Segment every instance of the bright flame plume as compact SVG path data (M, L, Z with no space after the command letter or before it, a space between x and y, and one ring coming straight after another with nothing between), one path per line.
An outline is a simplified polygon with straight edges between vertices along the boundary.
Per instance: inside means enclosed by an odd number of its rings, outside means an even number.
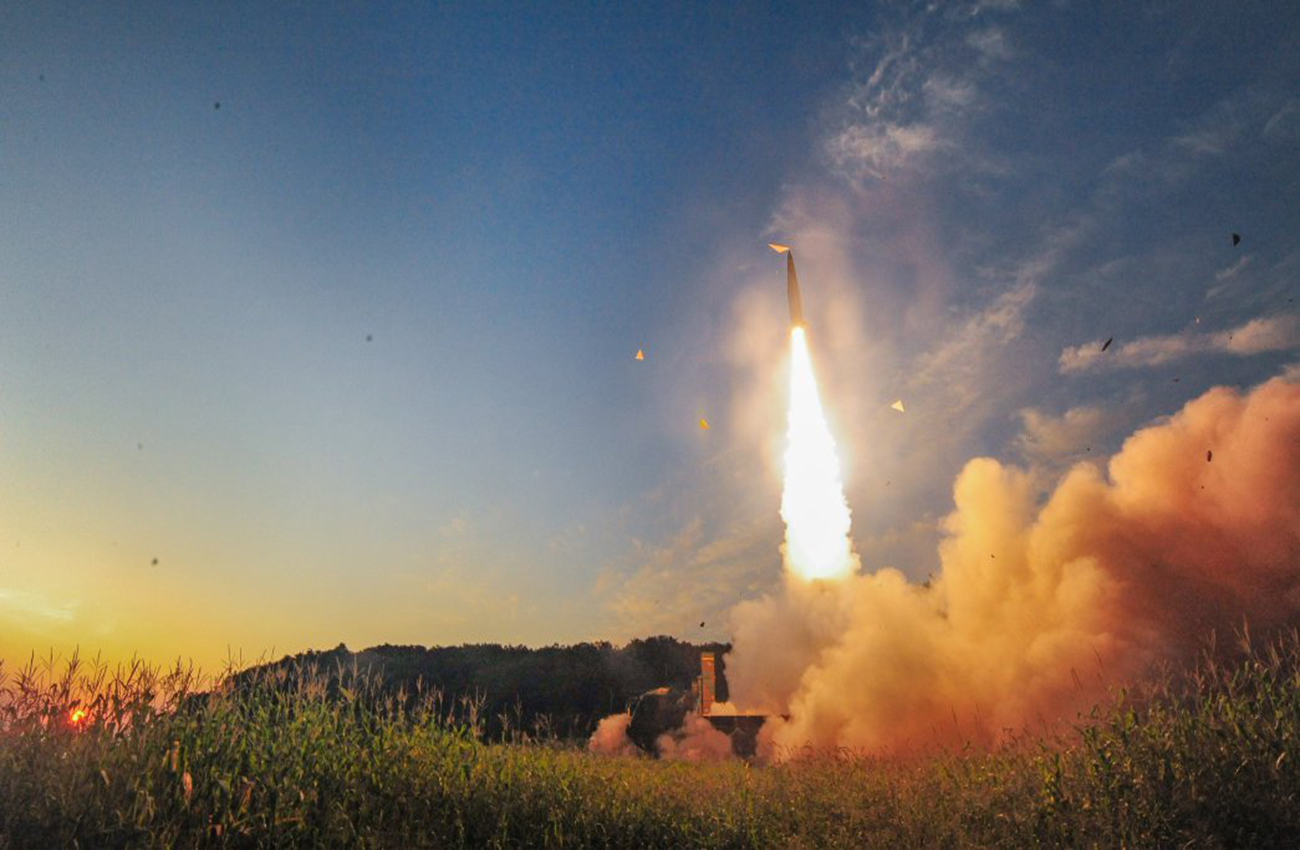
M786 537L783 549L787 570L806 580L845 578L857 568L850 540L850 513L844 494L836 446L824 416L803 328L797 327L792 330L790 385L784 489L780 514L786 524Z

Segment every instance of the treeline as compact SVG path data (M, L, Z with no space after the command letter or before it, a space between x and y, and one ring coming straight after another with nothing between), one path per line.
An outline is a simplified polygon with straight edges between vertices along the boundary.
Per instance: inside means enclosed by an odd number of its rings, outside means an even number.
M562 738L587 737L602 717L625 710L629 702L649 690L664 686L686 690L700 673L700 653L712 650L717 658L718 699L727 699L723 657L731 645L721 643L691 644L665 635L635 640L621 647L605 642L535 648L486 644L437 647L381 645L353 653L343 643L332 650L306 652L246 671L235 677L236 684L277 680L291 683L304 673L323 674L334 684L356 673L378 682L380 692L391 694L436 690L442 694L448 711L467 721L471 708L482 734L494 740L513 732L552 734Z

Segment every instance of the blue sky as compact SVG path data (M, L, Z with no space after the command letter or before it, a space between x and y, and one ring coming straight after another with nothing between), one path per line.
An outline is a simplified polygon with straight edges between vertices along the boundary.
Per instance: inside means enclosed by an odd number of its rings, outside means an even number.
M199 658L347 643L561 642L654 633L725 639L725 609L778 579L783 273L769 238L795 245L824 400L844 453L855 540L866 568L894 565L920 581L929 572L953 477L967 459L985 454L1034 467L1046 485L1068 464L1114 452L1125 435L1219 382L1247 387L1296 363L1300 232L1300 12L1291 4L972 4L671 6L638 9L517 4L371 9L340 4L94 7L18 3L0 13L0 616L10 618L0 656L55 645Z

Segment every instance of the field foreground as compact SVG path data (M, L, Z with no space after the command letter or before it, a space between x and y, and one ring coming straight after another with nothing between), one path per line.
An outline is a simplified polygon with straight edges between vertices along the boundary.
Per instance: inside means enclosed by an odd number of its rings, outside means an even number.
M575 746L514 733L512 743L482 743L471 705L421 693L385 697L345 671L270 676L251 684L227 677L203 694L192 670L156 671L138 664L114 674L76 664L0 672L0 847L275 846L590 847L1300 846L1300 639L1292 632L1259 649L1246 644L1229 662L1209 652L1193 671L1120 693L1061 735L1023 739L992 753L941 753L904 759L839 752L803 754L780 764L690 763L592 755Z

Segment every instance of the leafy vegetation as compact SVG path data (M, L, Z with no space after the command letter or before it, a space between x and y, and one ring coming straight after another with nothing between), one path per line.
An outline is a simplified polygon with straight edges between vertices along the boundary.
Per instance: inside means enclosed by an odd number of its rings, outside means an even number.
M265 668L253 677L226 676L208 688L187 668L159 671L137 664L111 674L94 664L34 665L0 679L0 847L254 846L854 847L1037 846L1265 847L1300 844L1300 771L1295 750L1300 729L1300 639L1293 633L1230 658L1209 652L1188 675L1163 677L1096 707L1078 728L1052 737L1019 740L994 753L966 752L895 758L840 752L807 753L766 768L737 761L698 764L594 755L531 730L504 729L505 743L482 740L481 700L444 698L435 690L390 691L357 671Z

